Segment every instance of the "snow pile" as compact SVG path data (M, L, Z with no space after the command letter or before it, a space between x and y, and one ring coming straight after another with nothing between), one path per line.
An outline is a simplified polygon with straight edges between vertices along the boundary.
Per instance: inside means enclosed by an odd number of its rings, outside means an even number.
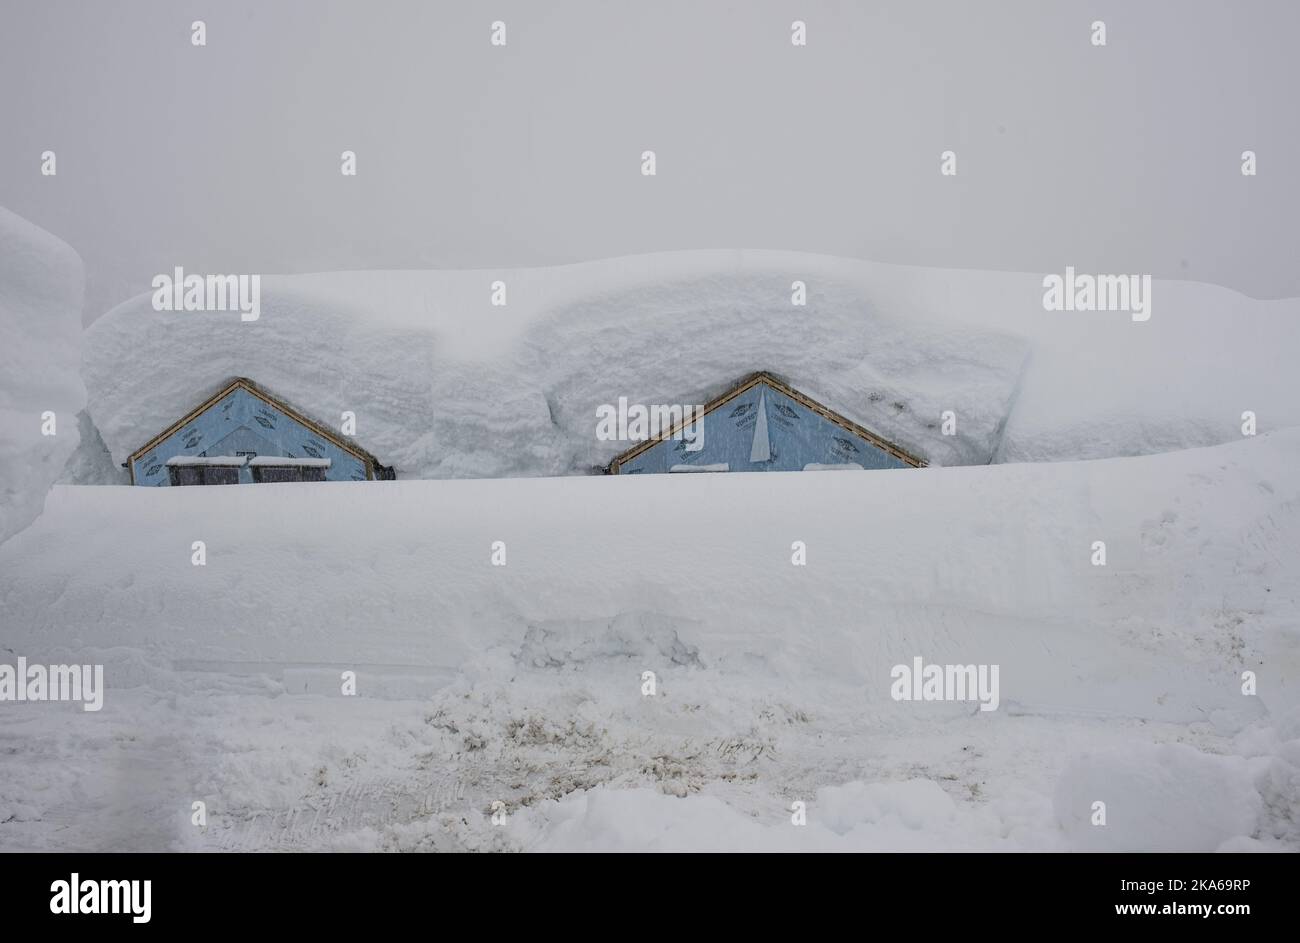
M1153 848L1188 852L1213 850L1229 839L1253 833L1264 802L1253 787L1251 764L1241 758L1210 755L1181 744L1164 744L1115 754L1078 756L1063 772L1056 796L1057 818L1075 848L1086 851L1139 852ZM1095 818L1103 810L1104 822ZM1104 802L1104 810L1093 805Z
M80 441L65 465L58 480L59 484L91 485L114 484L130 485L130 474L126 469L115 463L87 411L83 409L77 416Z
M85 403L85 390L80 377L81 311L84 280L81 260L69 245L0 207L0 476L0 542L29 524L41 511L49 486L54 483L79 441L78 412ZM43 415L54 413L54 435L43 434Z
M1177 695L1158 703L1149 686L1162 677L1176 692L1189 659L1260 659L1294 615L1287 561L1298 559L1296 477L1300 432L1287 431L1228 446L1126 460L888 471L869 475L649 476L490 481L340 483L208 489L57 488L40 523L0 560L15 589L5 600L10 642L38 643L48 630L75 647L164 645L172 657L228 661L357 662L458 668L487 646L524 646L544 662L592 660L599 648L636 654L626 637L637 632L666 657L680 643L708 667L763 664L785 675L871 679L870 696L887 699L888 667L912 660L1002 663L1003 699L1082 707L1103 683L1118 701L1140 695L1144 710L1175 713ZM1051 626L1055 658L1046 672L1024 643ZM1108 566L1091 566L1092 542L1107 541ZM791 566L792 542L806 542L808 566ZM206 566L192 566L192 542L206 542ZM495 541L505 543L507 566L492 566ZM1086 670L1095 682L1081 692L1070 679ZM1227 684L1222 701L1244 703Z
M0 713L0 744L23 758L0 766L0 846L13 847L355 848L1138 848L1300 848L1300 658L1295 617L1300 603L1300 429L1208 449L1094 462L883 471L868 475L716 475L349 483L174 489L57 487L36 525L0 547L1 638L32 663L104 663L108 695L96 715L40 703ZM972 702L894 701L890 669L920 656L929 664L1000 665L1000 707L985 713ZM195 799L208 803L209 827L196 831L183 813ZM1094 800L1108 803L1104 834L1088 822ZM806 543L807 566L791 566L792 542ZM1097 539L1107 541L1107 566L1090 563ZM792 803L805 802L808 825L791 825ZM1256 673L1258 695L1242 694L1242 672ZM355 672L358 696L342 696L345 671ZM207 565L193 565L193 542L202 540ZM493 565L495 541L505 543L506 566ZM509 821L491 824L495 802Z
M693 796L678 800L649 789L614 791L601 787L544 806L516 830L524 847L534 851L668 851L712 852L745 851L780 852L813 851L911 851L967 849L960 830L971 822L961 822L955 802L934 782L923 778L891 783L855 783L820 789L805 805L813 810L802 827L793 827L793 812L780 822L780 810L762 817L743 814L714 796Z
M538 804L511 826L512 839L532 851L873 851L1036 850L1106 852L1294 851L1300 844L1295 815L1300 807L1300 739L1292 739L1272 758L1211 754L1180 743L1136 745L1101 756L1083 753L1069 761L1058 776L1055 809L1060 832L1041 819L1042 801L1028 795L1016 803L956 801L932 778L821 787L804 804L804 827L793 827L796 805L780 808L776 802L749 814L710 794L694 794L678 799L662 790L595 788ZM1093 825L1093 802L1106 801L1106 824ZM1283 797L1281 807L1265 810L1266 799ZM1279 775L1288 777L1281 790L1271 789ZM1271 734L1272 729L1253 727L1250 735Z
M606 462L628 445L595 439L595 408L623 397L642 404L701 404L754 370L765 369L852 419L941 465L1107 457L1223 443L1240 436L1241 412L1254 411L1262 431L1300 423L1300 300L1257 302L1223 289L1195 283L1155 282L1150 321L1135 323L1127 312L1045 312L1041 275L924 269L767 251L699 251L619 258L547 269L344 273L263 278L260 319L244 323L237 312L156 312L145 294L105 314L88 332L85 374L94 421L117 463L233 376L248 376L331 427L349 410L357 415L356 439L407 478L533 476L585 472ZM807 306L791 304L795 280L807 284ZM941 434L944 412L955 413L956 435ZM506 305L492 305L493 284L504 284Z
M635 404L703 404L755 370L767 369L861 421L933 456L937 463L984 463L992 458L1025 356L1025 343L997 331L908 324L873 305L870 294L840 280L840 268L821 259L772 253L685 253L508 272L380 272L265 278L260 319L243 323L237 313L156 312L146 294L106 314L88 330L86 368L93 419L118 462L233 376L247 376L330 426L347 410L357 414L356 440L405 477L502 477L588 472L631 445L596 440L596 408L625 396ZM938 437L939 414L959 402L964 410L957 436ZM821 267L802 308L791 305L791 284ZM505 282L507 305L491 305L491 284Z
M638 659L642 661L668 662L675 665L699 664L698 651L680 640L674 621L654 613L624 613L612 619L584 621L551 621L529 626L518 653L518 661L532 667L576 667L600 659Z

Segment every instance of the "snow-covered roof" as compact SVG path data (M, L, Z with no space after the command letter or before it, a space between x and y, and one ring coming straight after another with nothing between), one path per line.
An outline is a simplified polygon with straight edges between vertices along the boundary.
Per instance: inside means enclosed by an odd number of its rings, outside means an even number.
M658 442L671 438L692 421L696 422L725 406L750 389L773 390L864 440L905 465L921 467L927 463L917 456L909 454L895 445L783 383L776 377L764 371L757 371L707 404L697 404L694 421L685 416L677 425L662 429L643 441L636 443L612 460L610 470L618 473L621 466L643 453L654 448ZM768 461L771 457L771 448L763 404L764 400L760 399L750 461ZM668 471L728 471L729 463L687 463L672 466Z
M1152 319L1134 323L1126 313L1045 312L1041 275L923 269L783 252L718 250L636 256L545 269L350 273L263 277L260 318L245 323L236 312L157 312L147 293L105 314L86 331L84 365L90 414L117 462L234 376L246 376L328 424L354 413L355 436L405 478L563 475L604 466L627 445L596 439L596 408L625 396L638 403L706 403L754 371L766 370L836 412L935 465L1131 454L1222 442L1239 436L1240 411L1252 408L1273 427L1300 419L1300 382L1291 366L1300 354L1300 302L1255 302L1225 289L1185 282L1155 282ZM806 305L791 304L795 281L806 285ZM506 305L492 305L494 281L505 284ZM942 435L944 413L955 416L955 435Z

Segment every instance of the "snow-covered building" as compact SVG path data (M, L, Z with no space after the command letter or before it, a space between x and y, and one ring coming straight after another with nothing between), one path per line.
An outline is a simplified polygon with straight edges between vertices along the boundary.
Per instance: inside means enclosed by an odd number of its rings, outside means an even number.
M1156 281L1156 313L1138 323L1126 312L1046 312L1041 274L925 269L787 252L704 250L619 258L536 269L346 272L264 276L259 319L247 322L231 312L156 311L147 291L91 323L82 340L87 422L75 483L108 484L138 448L195 402L224 388L234 376L253 377L285 402L301 405L336 430L344 412L356 416L355 439L406 479L559 477L603 471L639 439L603 436L597 421L610 404L709 403L758 368L931 467L1106 458L1209 445L1240 439L1243 410L1255 412L1264 431L1300 422L1300 381L1291 366L1300 347L1300 300L1258 301L1211 285ZM492 282L509 284L509 306L491 306ZM807 285L806 305L791 304L795 279ZM798 466L848 464L840 458L815 456ZM699 468L724 462L697 456L676 464ZM770 435L779 410L765 403ZM1223 323L1250 326L1225 335Z
M924 466L926 462L785 384L767 372L758 372L749 376L691 416L647 439L615 458L607 469L613 474L903 468Z
M133 485L152 486L389 479L396 476L373 456L274 397L246 378L237 378L131 454L127 464Z

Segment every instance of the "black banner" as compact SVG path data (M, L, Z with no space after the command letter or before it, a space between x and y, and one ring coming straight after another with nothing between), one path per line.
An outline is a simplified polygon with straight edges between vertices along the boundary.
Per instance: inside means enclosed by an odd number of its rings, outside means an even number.
M1196 927L1230 933L1255 921L1283 921L1291 916L1296 858L1289 855L876 855L819 859L809 856L728 856L725 864L702 856L624 856L615 864L596 855L544 861L542 872L526 857L458 856L435 861L423 856L343 855L50 855L1 856L6 922L10 929L34 924L134 931L285 929L334 932L351 927L373 930L378 922L490 914L494 925L503 916L533 905L552 921L586 921L602 912L665 927L684 918L747 923L773 908L825 918L923 926L926 931L977 927L997 931L1140 925L1145 929L1179 934Z

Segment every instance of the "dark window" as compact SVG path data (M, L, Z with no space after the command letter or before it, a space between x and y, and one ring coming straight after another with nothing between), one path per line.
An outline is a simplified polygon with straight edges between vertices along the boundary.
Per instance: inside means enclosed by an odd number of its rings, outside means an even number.
M280 465L260 463L252 467L254 481L258 483L305 482L325 481L328 468L322 466L314 466L291 464Z
M169 466L170 485L179 486L199 485L203 484L202 466L186 465L180 466Z
M239 482L239 467L230 466L180 465L168 467L171 486L180 486L236 484Z
M260 465L253 468L253 475L256 483L271 483L294 482L303 480L301 467L295 466L282 466Z
M238 484L239 480L239 468L232 466L205 466L204 471L204 485L215 485Z

